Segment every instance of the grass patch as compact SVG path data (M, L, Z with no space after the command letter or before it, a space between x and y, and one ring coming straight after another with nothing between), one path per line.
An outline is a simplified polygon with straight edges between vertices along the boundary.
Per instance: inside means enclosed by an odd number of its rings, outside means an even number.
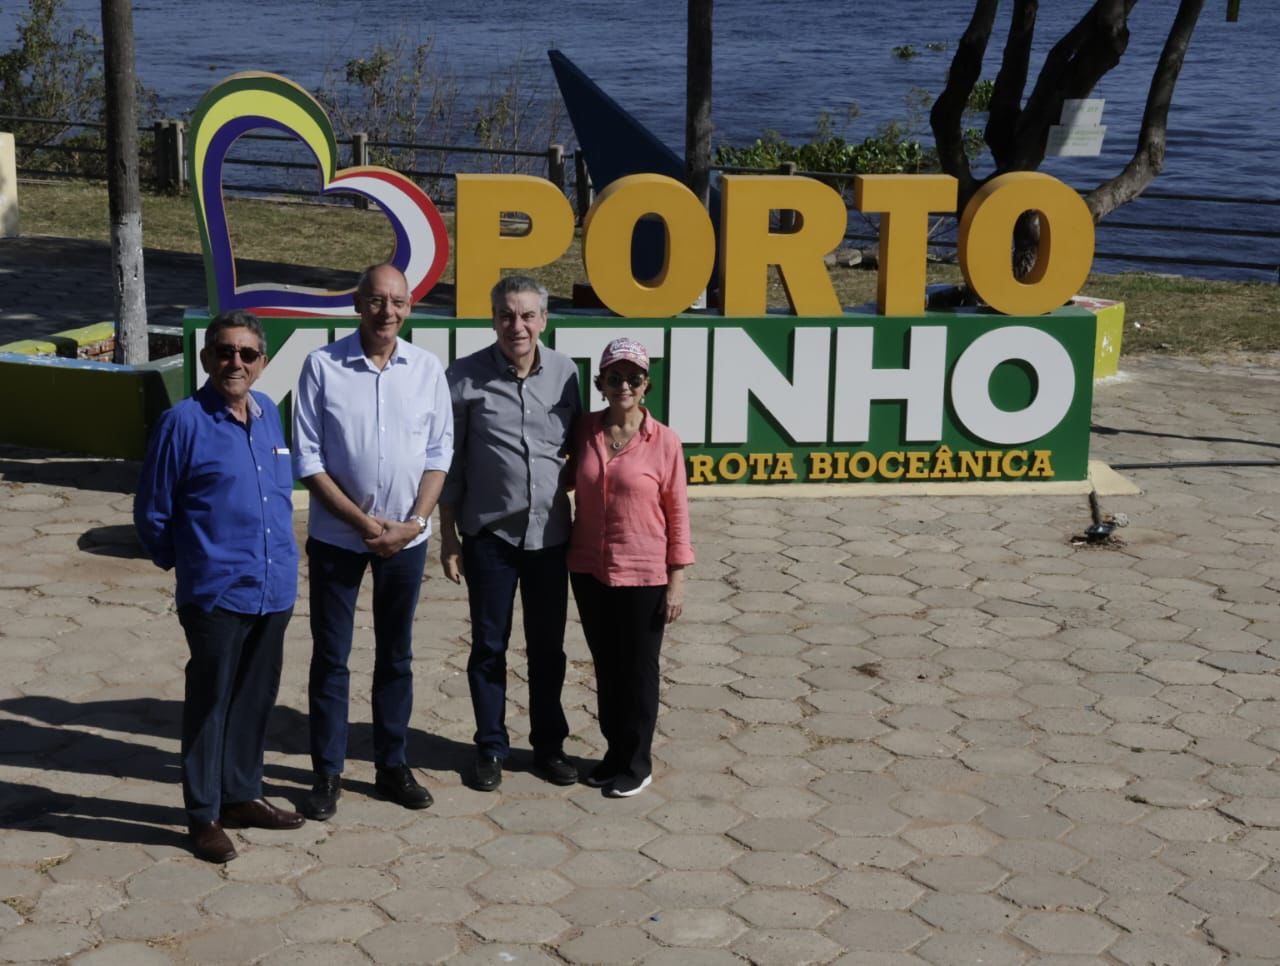
M1263 352L1280 350L1280 284L1208 281L1174 276L1133 273L1110 275L1092 273L1084 291L1093 296L1121 300L1127 305L1123 353L1164 352L1180 355L1203 356L1235 351ZM388 256L392 241L386 221L379 212L296 203L230 198L226 206L237 258L355 271ZM106 186L93 183L22 183L19 190L23 228L26 233L100 240L110 238ZM201 251L190 198L144 193L144 237L147 248L192 253ZM567 254L554 264L532 272L555 296L570 297L574 283L585 279L578 237ZM831 278L843 305L861 304L875 298L876 273L861 268L831 268ZM929 282L956 282L961 276L955 265L930 264ZM769 306L785 307L785 293L774 271L769 284ZM454 282L452 253L442 281ZM444 214L452 231L452 213Z

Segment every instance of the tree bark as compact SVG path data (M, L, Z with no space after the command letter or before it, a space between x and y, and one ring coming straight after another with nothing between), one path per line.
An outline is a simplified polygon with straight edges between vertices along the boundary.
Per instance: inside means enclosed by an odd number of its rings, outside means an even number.
M138 162L137 111L132 14L130 0L102 0L101 9L104 39L109 207L111 224L111 248L116 317L115 363L137 364L148 360L147 322Z
M994 83L987 126L983 136L999 169L1012 162L1015 147L1014 136L1028 74L1031 46L1033 41L1039 0L1015 0L1009 33L1003 54L1001 66Z
M705 208L709 203L710 190L712 73L712 16L713 0L688 0L686 138L686 181L689 188L701 201Z
M993 27L999 0L977 0L972 18L959 43L950 68L946 84L930 112L930 125L933 132L942 170L956 177L959 183L959 194L962 205L977 189L964 148L962 117L970 95L980 77L983 58Z
M1190 40L1204 5L1204 0L1181 0L1175 19L1154 72L1134 155L1120 174L1098 186L1084 198L1096 223L1120 206L1138 197L1161 171L1165 155L1169 107Z

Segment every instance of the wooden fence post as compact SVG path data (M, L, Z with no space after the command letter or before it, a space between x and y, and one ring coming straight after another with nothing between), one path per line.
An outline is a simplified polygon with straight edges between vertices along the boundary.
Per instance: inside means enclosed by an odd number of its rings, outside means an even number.
M593 201L593 193L591 181L584 154L580 147L574 154L575 180L575 191L578 220L583 220Z
M547 178L563 193L565 189L565 150L562 144L550 144L547 150Z
M153 122L153 143L152 147L153 175L155 186L159 191L166 191L170 190L172 179L168 168L170 156L167 145L171 123L167 118Z
M353 167L365 166L369 165L368 148L368 136L366 132L354 132L351 139L351 163ZM355 195L355 208L362 210L367 210L369 206L368 200L360 195Z
M178 192L184 192L187 186L187 177L185 137L185 122L175 119L171 123L171 161L174 186Z
M785 209L780 212L779 225L779 232L788 233L796 231L796 212L791 209ZM784 161L779 164L778 174L786 176L795 176L797 168L796 161Z

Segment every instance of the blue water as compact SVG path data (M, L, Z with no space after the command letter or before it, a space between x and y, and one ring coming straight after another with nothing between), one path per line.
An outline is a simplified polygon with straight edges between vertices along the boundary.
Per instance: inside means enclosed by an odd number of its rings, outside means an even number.
M211 83L237 70L264 69L282 73L313 90L323 75L382 40L433 38L442 65L458 76L465 97L483 90L493 75L517 67L525 84L545 98L556 94L545 51L556 46L680 153L683 149L686 0L561 0L557 5L519 0L403 2L384 0L319 0L282 4L224 0L143 0L134 4L138 72L144 83L160 93L164 114L188 112ZM890 4L850 0L720 0L714 11L714 118L716 142L747 143L769 127L794 140L813 136L820 111L839 116L855 101L862 114L839 133L858 139L874 133L877 123L906 116L905 97L911 87L940 91L954 46L972 12L972 0L896 0ZM1280 33L1280 2L1243 0L1240 23L1225 23L1223 3L1211 0L1200 18L1171 107L1166 168L1150 191L1280 199L1280 74L1272 66ZM1042 169L1084 189L1119 172L1134 148L1150 76L1177 5L1175 0L1143 0L1131 13L1129 52L1092 94L1106 99L1104 152L1097 158L1049 159ZM1157 248L1274 266L1280 263L1280 240L1110 231L1105 220L1098 250L1142 251ZM1119 211L1108 220L1275 229L1280 228L1280 207L1233 207L1144 200ZM1086 0L1041 4L1033 74L1049 47L1091 3ZM1276 271L1168 266L1164 270L1223 277L1276 278ZM994 78L1011 5L1006 3L989 48L984 76ZM70 17L99 28L98 0L66 0ZM17 3L0 7L0 48L12 45ZM911 43L921 54L910 61L893 57L892 47ZM945 53L926 50L929 42L946 42Z

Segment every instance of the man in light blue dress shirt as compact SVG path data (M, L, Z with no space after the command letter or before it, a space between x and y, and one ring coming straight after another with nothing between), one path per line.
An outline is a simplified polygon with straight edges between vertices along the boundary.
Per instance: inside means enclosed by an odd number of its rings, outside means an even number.
M391 264L380 264L363 272L353 300L361 321L357 332L310 353L304 364L294 404L294 471L311 493L307 549L310 574L310 619L313 641L309 686L310 743L315 782L302 811L320 821L335 813L347 749L350 655L357 595L366 569L372 569L375 652L372 704L376 790L406 808L427 808L433 799L417 782L405 759L408 725L412 707L412 625L424 570L431 516L451 463L453 431L450 396L442 364L434 355L399 338L399 332L412 307L405 276Z

